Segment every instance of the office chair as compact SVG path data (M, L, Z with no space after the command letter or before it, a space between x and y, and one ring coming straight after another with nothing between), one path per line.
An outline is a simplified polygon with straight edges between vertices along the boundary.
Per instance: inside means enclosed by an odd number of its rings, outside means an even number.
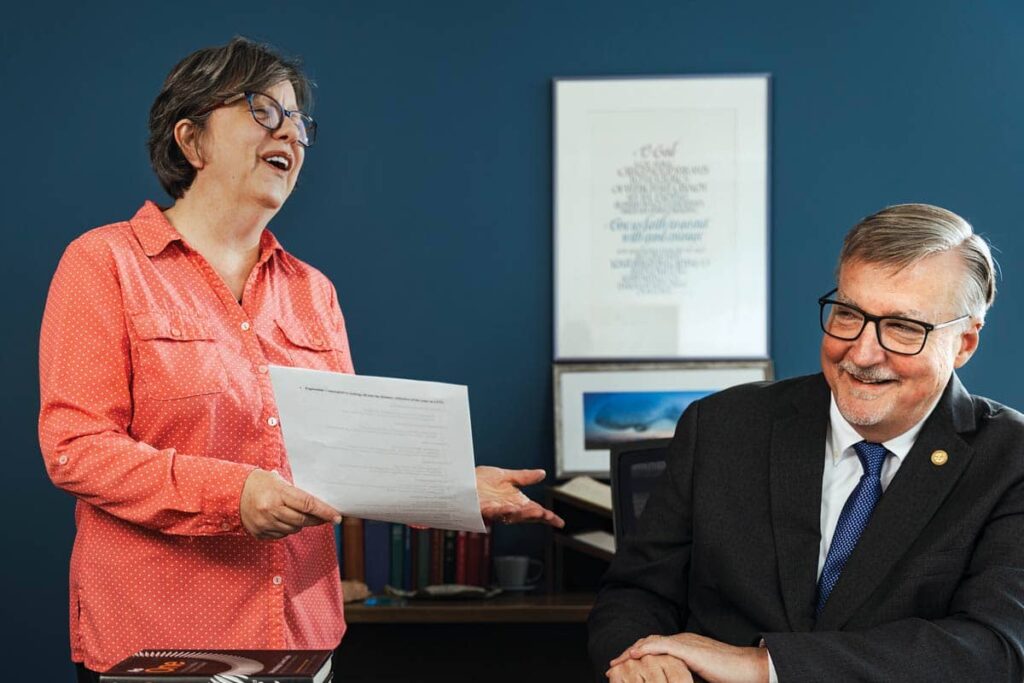
M637 522L659 477L665 469L668 447L671 439L652 439L621 444L611 447L610 466L614 533L616 541L616 547L620 547L623 539L635 533Z

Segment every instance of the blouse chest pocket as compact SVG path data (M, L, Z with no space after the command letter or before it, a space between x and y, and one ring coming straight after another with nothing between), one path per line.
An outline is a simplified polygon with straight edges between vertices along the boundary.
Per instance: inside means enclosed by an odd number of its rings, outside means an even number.
M227 385L226 371L214 338L203 319L192 313L181 311L148 311L131 315L138 340L137 351L137 366L134 372L134 389L137 397L160 400L181 398L223 392Z
M292 318L276 318L275 322L284 342L285 351L293 366L321 370L341 371L337 350L331 336L323 325L317 321Z

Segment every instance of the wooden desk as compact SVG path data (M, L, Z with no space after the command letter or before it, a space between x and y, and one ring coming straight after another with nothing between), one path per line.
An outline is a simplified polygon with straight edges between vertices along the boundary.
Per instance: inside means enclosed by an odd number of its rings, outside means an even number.
M534 595L530 594L503 594L490 599L462 600L408 600L405 605L382 605L368 606L362 603L353 603L345 606L346 621L350 624L393 623L412 624L445 623L585 623L594 600L593 594Z
M543 595L505 595L488 600L444 601L409 601L403 606L368 606L358 603L346 605L347 632L338 651L339 681L346 683L442 683L486 681L492 683L594 681L587 654L587 636L585 622L594 598L593 594Z

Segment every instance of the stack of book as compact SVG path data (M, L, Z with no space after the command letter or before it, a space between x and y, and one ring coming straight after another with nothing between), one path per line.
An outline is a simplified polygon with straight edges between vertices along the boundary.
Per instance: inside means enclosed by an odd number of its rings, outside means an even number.
M483 533L432 529L414 529L402 524L358 519L347 516L343 522L340 554L343 579L365 582L374 594L383 593L386 585L406 591L416 591L431 585L454 584L486 587L491 584L491 535Z
M302 651L296 650L145 650L135 653L100 676L101 683L232 683L238 681L277 683L329 683L333 678L331 657L333 653L329 650Z

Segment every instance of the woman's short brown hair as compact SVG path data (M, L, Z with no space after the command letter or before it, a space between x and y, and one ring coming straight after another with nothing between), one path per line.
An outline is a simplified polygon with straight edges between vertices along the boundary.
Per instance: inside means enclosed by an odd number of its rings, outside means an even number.
M148 148L152 165L163 188L175 199L181 198L194 180L196 171L183 154L174 138L174 127L180 119L189 118L201 134L211 112L196 115L219 101L241 92L266 90L286 80L293 84L298 108L308 112L311 106L312 84L302 71L299 61L282 55L268 45L258 43L243 37L236 37L225 45L201 49L185 57L171 70L150 109Z

